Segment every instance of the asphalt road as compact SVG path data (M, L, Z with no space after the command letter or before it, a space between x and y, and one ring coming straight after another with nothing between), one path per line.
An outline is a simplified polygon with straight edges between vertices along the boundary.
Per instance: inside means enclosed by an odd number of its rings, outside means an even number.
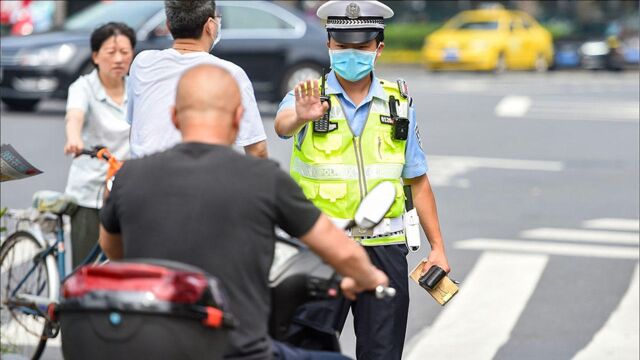
M462 281L460 292L445 308L439 306L420 288L411 284L411 304L405 351L406 360L442 359L639 359L638 347L639 89L639 72L613 73L588 72L514 73L499 75L468 73L431 74L413 67L384 67L377 72L386 79L406 78L416 103L423 146L428 155L431 181L434 185L453 278ZM2 206L19 207L29 206L31 193L39 189L64 190L70 159L62 156L64 103L49 100L34 114L14 113L1 108L1 143L10 143L45 173L23 181L1 184ZM261 106L271 156L287 168L291 143L277 138L273 131L274 106ZM353 329L347 326L342 339L345 354L354 354ZM427 245L409 257L410 268L427 254ZM46 359L60 359L59 349L48 349Z

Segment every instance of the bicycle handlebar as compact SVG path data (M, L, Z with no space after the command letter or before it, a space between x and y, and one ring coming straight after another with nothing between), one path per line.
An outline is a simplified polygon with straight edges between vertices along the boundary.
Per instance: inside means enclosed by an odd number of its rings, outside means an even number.
M79 152L76 156L86 155L108 162L109 166L107 173L107 179L112 178L122 166L123 162L114 157L108 150L106 147L98 145L93 147L89 149L84 149Z
M375 295L377 299L391 298L395 297L396 293L396 289L391 287L386 287L382 285L380 285L376 287L375 291Z
M104 160L108 161L111 156L111 154L107 151L103 151L101 154L101 150L106 150L106 147L102 146L95 146L89 149L84 149L77 153L76 156L85 155L87 155L93 158L100 158Z

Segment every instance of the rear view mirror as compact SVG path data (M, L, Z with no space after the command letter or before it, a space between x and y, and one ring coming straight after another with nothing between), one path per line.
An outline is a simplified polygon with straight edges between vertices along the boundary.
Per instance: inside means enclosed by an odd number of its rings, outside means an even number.
M380 183L367 194L360 204L355 215L355 223L362 228L372 228L380 222L391 207L394 202L396 194L396 190L394 185L390 182L386 181Z

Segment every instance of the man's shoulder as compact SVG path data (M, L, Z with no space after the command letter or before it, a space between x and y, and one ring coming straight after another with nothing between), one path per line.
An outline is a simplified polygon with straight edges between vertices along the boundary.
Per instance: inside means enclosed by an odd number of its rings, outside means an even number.
M210 60L212 64L217 65L223 68L229 72L237 80L242 80L247 77L246 73L244 69L238 65L228 60L223 59L218 57L214 55L210 55Z
M231 148L229 148L222 153L226 158L226 163L234 164L238 172L249 178L260 179L260 180L273 179L275 175L286 174L280 168L279 162L269 159L258 158L247 154L243 154Z
M131 65L132 70L135 67L140 65L151 59L157 58L160 53L165 50L144 50L142 51L136 55Z
M211 152L206 156L213 156L223 163L227 166L234 167L247 176L262 178L276 174L284 173L277 162L270 159L261 159L253 156L242 154L230 147L222 146ZM163 151L147 155L143 157L129 160L125 162L124 168L130 169L126 172L140 172L144 173L153 168L166 166L177 161L184 161L184 154L193 151L194 146L188 144L182 143ZM201 153L201 150L197 150L197 144L195 151Z
M141 171L144 173L146 168L148 169L159 164L165 164L170 161L172 157L175 157L174 152L174 148L170 148L163 151L153 153L137 158L133 158L125 161L122 170L127 169L127 172L134 172Z

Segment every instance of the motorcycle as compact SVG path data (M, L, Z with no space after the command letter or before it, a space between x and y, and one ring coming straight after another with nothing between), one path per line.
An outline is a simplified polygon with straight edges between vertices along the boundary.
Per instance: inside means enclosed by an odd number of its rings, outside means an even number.
M271 313L269 323L269 334L273 339L306 349L340 352L339 333L329 326L326 320L335 316L329 302L340 297L340 285L341 277L328 265L300 241L290 237L282 231L276 231L277 238L275 255L269 278L271 290ZM383 182L377 186L363 199L356 212L355 219L342 226L347 231L356 226L366 230L378 225L392 205L395 198L395 188L390 182ZM395 296L396 289L380 286L373 292L378 299Z
M60 323L64 359L85 359L142 358L165 359L185 358L187 353L190 359L222 359L229 330L235 326L234 315L229 313L223 290L215 278L192 266L163 260L133 259L125 261L115 261L99 267L85 266L63 284L64 299L51 313L50 319ZM335 332L296 322L296 314L308 304L329 299L337 299L340 295L340 276L302 243L279 232L275 256L270 275L272 305L269 332L271 338L306 348L339 351L338 336ZM383 182L374 188L362 201L353 221L345 225L345 229L357 226L364 229L371 228L380 222L395 200L395 187L390 182ZM395 296L395 289L379 286L372 292L379 298Z

